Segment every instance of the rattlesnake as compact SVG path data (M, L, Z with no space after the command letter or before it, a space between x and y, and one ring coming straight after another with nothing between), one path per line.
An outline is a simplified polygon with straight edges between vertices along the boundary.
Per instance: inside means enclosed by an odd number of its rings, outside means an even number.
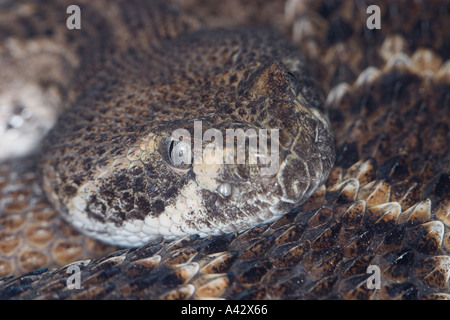
M205 29L195 19L162 2L116 2L101 14L106 3L82 4L83 22L82 30L52 29L38 22L47 21L65 26L65 16L58 15L69 3L51 1L51 7L6 3L6 7L17 11L23 25L17 30L3 26L4 56L12 55L16 59L34 57L46 67L53 64L60 68L43 76L41 71L31 77L45 94L30 100L43 99L45 105L62 105L62 116L41 147L38 165L35 157L3 163L4 183L2 266L7 272L12 260L23 269L40 266L32 263L50 256L63 261L81 257L77 246L68 245L76 254L67 253L66 243L53 238L54 229L46 225L27 227L18 212L29 211L27 219L33 222L48 209L31 172L42 171L42 185L55 209L84 232L111 243L141 248L117 251L99 260L79 262L83 289L67 288L67 267L54 270L39 269L18 278L7 277L2 280L1 297L44 298L189 298L198 297L264 298L448 298L450 265L449 250L448 147L449 71L445 15L449 7L436 1L425 5L381 4L384 31L370 30L365 25L364 3L320 3L288 1L284 21L293 24L291 37L298 48L273 31L259 28ZM168 151L176 146L169 135L179 128L192 132L194 120L202 120L203 129L254 128L259 129L280 128L280 168L274 177L261 177L261 166L241 165L210 166L194 165L175 167ZM377 266L382 272L382 286L378 291L367 286L368 266ZM335 157L329 122L323 113L329 115L337 144L336 163L328 178ZM388 25L397 10L406 10L400 23ZM326 105L319 87L311 74L315 74L328 94ZM63 45L51 47L44 38L58 39ZM32 241L27 247L10 229ZM29 99L19 84L25 107ZM188 12L196 6L180 1ZM59 58L49 63L44 52ZM29 41L25 46L18 40L22 34ZM408 43L408 35L420 33Z

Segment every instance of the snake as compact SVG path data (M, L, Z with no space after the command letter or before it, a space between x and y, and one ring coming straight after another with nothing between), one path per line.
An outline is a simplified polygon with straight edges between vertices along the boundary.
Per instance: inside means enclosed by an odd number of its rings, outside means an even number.
M8 299L190 299L195 298L278 299L450 299L449 111L450 107L448 3L438 1L379 3L381 28L369 27L366 2L262 1L264 10L235 0L222 5L205 1L80 1L76 3L48 0L39 2L5 1L0 10L0 61L3 71L0 89L3 118L0 210L0 297ZM66 283L73 265L80 269L81 288L73 289ZM375 289L368 282L374 266L382 283ZM219 13L233 17L219 19Z

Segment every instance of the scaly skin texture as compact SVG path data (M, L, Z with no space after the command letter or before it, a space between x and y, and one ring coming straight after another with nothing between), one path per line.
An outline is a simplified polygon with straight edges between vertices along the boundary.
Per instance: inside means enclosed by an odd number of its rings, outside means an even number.
M275 222L238 233L206 238L190 237L168 243L156 240L135 250L118 251L99 260L78 263L82 277L82 290L71 290L66 287L67 267L57 270L39 270L15 279L4 279L1 297L40 298L198 298L216 297L233 298L281 298L408 299L428 298L444 299L449 297L449 152L449 104L448 40L448 19L443 18L448 10L447 4L433 1L425 4L398 1L394 4L380 3L382 15L382 30L368 30L365 25L367 3L304 2L289 1L286 7L286 29L291 38L316 65L312 65L319 75L318 79L328 94L326 107L336 136L337 161L327 182L303 205ZM270 98L272 90L268 75L277 74L271 79L283 79L285 75L283 65L293 67L289 59L281 64L270 61L250 78L246 88ZM33 192L13 192L5 186L2 193L7 198L20 199L1 204L13 214L26 210L20 200L36 197ZM179 1L188 12L206 13L206 17L220 24L220 19L214 19L214 3L205 2L201 10L195 7L196 1ZM368 266L379 266L381 273L381 290L372 290L366 284ZM258 16L239 9L239 4L229 11L223 10L221 14L241 12L247 21ZM169 101L183 99L185 89L176 97L164 97ZM10 241L4 248L17 253L14 242ZM248 31L244 31L230 37L240 37ZM158 132L172 132L169 126ZM285 41L276 39L275 48ZM28 172L28 181L32 181L32 173ZM206 52L215 51L207 45ZM11 175L3 181L13 181Z
M87 53L81 59L80 72L75 82L85 84L73 105L61 117L44 142L42 168L44 188L50 200L69 222L86 234L111 244L136 247L161 236L172 239L191 234L214 235L245 230L249 227L275 220L305 201L327 178L334 160L334 142L327 120L319 111L323 106L323 97L308 70L305 60L294 47L278 33L258 28L200 31L167 39L164 43L150 42L146 48L137 38L124 49L114 38L102 37L103 42L95 52L81 40L77 50ZM234 138L226 130L277 130L279 143L270 133L269 152L277 152L272 172L264 175L262 160L251 164L247 151L245 163L240 163L231 155L231 163L209 164L204 150L210 141L202 141L203 160L179 171L172 162L169 155L170 137L175 130L185 129L195 140L194 121L201 121L201 134L212 127L223 135L223 153L227 156L235 149ZM129 32L138 35L143 27L147 31L149 40L155 32L146 23L152 17L143 17L141 24L129 24ZM152 15L167 16L171 14L163 5L147 8ZM121 4L122 15L134 14L135 8L126 3ZM157 32L169 35L169 26L159 23ZM222 185L230 186L229 195L223 195L217 189ZM95 70L85 79L85 69ZM88 25L83 29L93 38ZM258 149L262 141L258 136Z
M253 226L274 221L302 203L326 180L334 160L334 144L328 121L323 114L323 93L312 76L304 58L292 44L277 32L262 28L243 28L232 30L198 30L198 23L164 2L110 2L105 13L99 13L100 7L82 3L83 25L81 31L65 28L60 19L49 19L64 8L65 2L44 6L31 3L11 4L9 9L20 17L21 11L32 21L11 31L5 26L4 41L33 42L43 46L52 41L59 41L58 56L64 57L66 48L72 55L72 63L62 70L71 80L62 83L59 93L64 108L56 125L46 136L39 151L39 167L44 191L56 210L81 232L110 244L131 247L137 247L162 236L169 240L192 234L203 236L242 231ZM176 130L183 130L195 139L187 143L194 148L193 163L184 168L177 167L172 158L173 140L171 136ZM211 138L201 138L211 129L223 136L223 141L214 146L216 154L222 147L224 156L219 164L208 164ZM238 154L240 147L235 145L235 138L244 148L244 162ZM238 129L248 136L248 142L237 135ZM250 140L256 141L257 151L250 150ZM199 122L201 127L197 133L195 127ZM251 161L256 151L256 163ZM203 159L197 160L198 150ZM272 162L264 163L265 156Z

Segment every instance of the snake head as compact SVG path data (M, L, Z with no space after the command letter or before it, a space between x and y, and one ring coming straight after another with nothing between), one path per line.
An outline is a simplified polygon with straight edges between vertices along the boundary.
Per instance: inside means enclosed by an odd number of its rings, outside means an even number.
M305 60L296 48L278 34L257 28L231 31L198 32L169 43L162 56L146 65L137 64L132 87L115 80L108 86L98 86L62 116L46 143L42 166L44 185L48 197L70 222L84 233L109 243L130 247L138 246L161 236L172 239L194 234L205 236L241 231L260 224L274 221L305 201L327 178L335 157L333 136L326 118L321 111L323 97L318 86L308 72Z
M326 180L334 161L334 142L327 119L314 105L319 101L319 94L312 92L311 81L297 72L291 72L279 61L272 60L258 67L239 88L239 95L234 104L233 113L201 118L189 121L194 130L187 129L185 121L183 128L175 129L171 137L167 137L162 144L161 154L172 171L189 180L180 190L178 201L168 210L184 221L179 225L172 224L170 227L181 234L185 232L206 235L240 231L252 226L273 221L302 203ZM303 95L302 90L309 93L308 99Z

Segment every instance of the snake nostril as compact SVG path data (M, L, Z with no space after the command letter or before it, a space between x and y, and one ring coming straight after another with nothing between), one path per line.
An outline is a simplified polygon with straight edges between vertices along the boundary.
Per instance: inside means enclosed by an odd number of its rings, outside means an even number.
M232 193L232 188L231 184L227 183L222 183L224 184L219 185L217 189L217 192L221 194L222 196L227 197L231 195Z

